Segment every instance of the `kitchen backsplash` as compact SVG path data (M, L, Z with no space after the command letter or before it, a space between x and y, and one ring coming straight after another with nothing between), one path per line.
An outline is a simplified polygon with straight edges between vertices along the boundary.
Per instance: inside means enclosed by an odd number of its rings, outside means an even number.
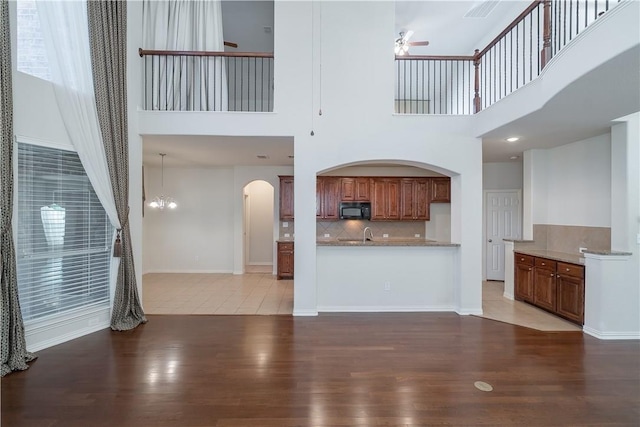
M579 248L582 247L592 250L601 251L599 250L607 251L611 249L611 229L607 227L592 227L540 224L533 224L533 231L534 247L551 251L569 253L579 253Z
M345 220L343 221L328 221L324 222L320 221L316 222L316 230L317 238L338 238L358 239L362 238L365 227L370 227L373 233L374 238L382 238L385 233L388 238L415 238L417 234L421 238L425 237L425 221L409 222L388 222L380 221L373 222L366 220Z

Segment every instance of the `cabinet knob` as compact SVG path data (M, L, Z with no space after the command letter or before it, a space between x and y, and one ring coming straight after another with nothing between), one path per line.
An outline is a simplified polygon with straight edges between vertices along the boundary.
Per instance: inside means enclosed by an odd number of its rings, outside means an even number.
M521 257L521 261L524 261L526 259L522 258Z
M570 270L570 268L566 268L566 271L569 272Z
M543 262L540 264L543 266L547 265Z
M551 273L550 276L552 277L556 274L553 273Z
M555 276L558 278L561 276L559 274Z
M528 268L528 271L531 271L532 269L533 268Z

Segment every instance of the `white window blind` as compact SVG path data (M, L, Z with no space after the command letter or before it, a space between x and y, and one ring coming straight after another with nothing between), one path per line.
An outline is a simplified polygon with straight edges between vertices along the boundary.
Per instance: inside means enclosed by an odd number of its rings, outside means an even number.
M18 289L22 313L26 326L31 321L87 308L109 306L109 278L113 229L87 177L79 158L75 152L18 142L18 163L17 194L18 214L17 251Z

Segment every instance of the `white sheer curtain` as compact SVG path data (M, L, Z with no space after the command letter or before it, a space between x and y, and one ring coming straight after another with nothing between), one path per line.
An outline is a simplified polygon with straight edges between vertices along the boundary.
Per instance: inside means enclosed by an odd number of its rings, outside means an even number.
M147 76L152 105L153 110L164 110L227 111L226 60L221 57L166 56L168 57L152 57L151 74ZM224 51L222 23L222 9L220 0L144 0L143 27L143 49L178 51Z
M86 1L57 1L37 0L36 2L57 102L67 132L72 144L76 150L89 179L114 228L121 228L117 214L96 110L91 67Z

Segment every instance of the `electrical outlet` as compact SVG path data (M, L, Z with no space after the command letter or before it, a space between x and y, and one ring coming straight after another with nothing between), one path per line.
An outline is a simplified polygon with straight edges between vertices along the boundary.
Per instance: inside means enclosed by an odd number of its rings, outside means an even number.
M325 233L324 236L325 238L329 238L330 236L330 234L329 233Z
M584 253L587 249L586 247L580 247L579 250L580 253Z
M383 238L387 238L390 236L387 234L383 234L382 238L383 236Z
M285 233L284 236L285 238L289 238L290 236L290 234L289 233Z
M415 234L414 235L415 238L419 238L422 236L418 233L417 233Z
M282 225L283 228L288 228L289 225L288 222L283 222Z
M390 291L391 287L391 283L389 281L385 281L387 282L384 282L384 290L386 291Z

